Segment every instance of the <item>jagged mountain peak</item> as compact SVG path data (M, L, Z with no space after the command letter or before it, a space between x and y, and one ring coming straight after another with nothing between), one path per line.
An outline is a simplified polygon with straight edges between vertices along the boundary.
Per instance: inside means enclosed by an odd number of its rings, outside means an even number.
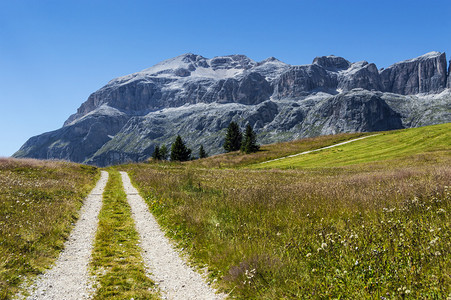
M328 55L330 56L325 56L317 57L313 60L312 64L316 64L321 66L325 68L325 69L338 70L343 70L348 69L351 65L351 63L347 60L342 57L337 56L333 55Z
M426 61L436 59L442 57L446 57L446 53L444 52L432 51L414 58L409 59L394 63L392 66L402 64L410 63L414 63L420 61ZM391 66L387 67L390 68Z
M445 53L431 52L414 59L404 61L379 71L375 64L362 61L352 63L345 59L334 55L316 57L311 65L293 66L271 57L257 63L244 55L227 55L208 58L192 53L187 53L161 62L145 70L114 79L108 84L92 94L65 123L63 128L31 138L15 155L16 157L53 158L89 163L103 166L131 160L138 161L149 157L156 145L169 145L177 134L181 134L191 147L196 148L202 144L211 154L221 152L223 139L222 135L231 120L236 121L243 127L248 123L253 127L262 143L266 143L331 133L393 129L403 127L412 127L451 121L451 116L448 112L451 105L451 93L442 93L450 84Z

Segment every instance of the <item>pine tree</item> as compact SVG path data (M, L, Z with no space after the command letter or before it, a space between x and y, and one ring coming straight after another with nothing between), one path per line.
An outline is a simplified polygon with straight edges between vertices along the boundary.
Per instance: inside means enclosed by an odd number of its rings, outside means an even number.
M208 155L205 151L203 147L203 145L201 145L199 151L199 158L207 158L208 156Z
M160 149L158 145L156 145L154 149L154 151L152 155L152 158L155 160L161 160L161 156Z
M168 159L168 155L169 153L168 149L166 145L162 145L160 149L159 150L160 156L162 160L166 160Z
M171 153L170 155L171 161L185 161L190 160L191 154L191 149L187 148L180 135L178 135L174 143L172 144L171 149Z
M247 154L258 151L260 147L257 143L256 139L256 135L249 123L247 124L244 136L244 140L241 146L241 151L246 153Z
M224 150L225 148L226 152L236 151L240 149L242 140L242 134L238 125L236 122L231 122L228 127L226 134L224 145Z

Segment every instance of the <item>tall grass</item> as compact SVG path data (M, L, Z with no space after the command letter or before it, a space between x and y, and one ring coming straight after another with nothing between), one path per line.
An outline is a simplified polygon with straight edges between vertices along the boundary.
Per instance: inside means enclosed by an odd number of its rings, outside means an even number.
M54 261L78 216L77 213L84 198L94 186L99 176L99 171L93 167L64 162L30 160L0 159L0 299L8 299L18 291L18 287L25 277L30 277L40 273Z
M125 167L142 193L161 225L190 255L199 266L208 266L212 280L217 280L223 290L240 299L266 299L297 298L301 299L340 298L417 299L421 298L444 299L451 293L450 236L451 229L449 224L451 170L449 157L442 166L427 159L420 163L418 158L409 157L411 161L396 169L391 168L392 162L350 166L338 168L314 168L307 170L223 170L174 166L130 165Z

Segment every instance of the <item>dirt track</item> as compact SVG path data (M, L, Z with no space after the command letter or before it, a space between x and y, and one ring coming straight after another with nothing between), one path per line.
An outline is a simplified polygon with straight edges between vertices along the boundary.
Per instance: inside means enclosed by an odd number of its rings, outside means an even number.
M146 266L152 274L152 279L159 285L163 295L168 299L223 299L225 295L215 294L214 290L209 286L205 282L201 275L193 270L181 259L179 255L173 248L148 209L148 207L138 192L132 185L126 172L121 172L124 188L127 194L127 199L131 208L136 228L140 236L141 244L143 251L142 255Z

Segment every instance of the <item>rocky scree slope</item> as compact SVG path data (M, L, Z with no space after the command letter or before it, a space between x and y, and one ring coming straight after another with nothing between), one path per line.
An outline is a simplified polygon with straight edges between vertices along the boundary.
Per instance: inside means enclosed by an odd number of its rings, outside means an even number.
M261 143L270 143L326 134L347 132L387 130L451 122L451 81L445 53L432 52L416 58L397 63L385 69L378 69L375 64L364 61L352 63L342 57L332 56L316 57L310 65L291 66L272 57L258 63L243 55L220 56L210 59L194 54L185 54L162 62L143 71L114 79L90 96L60 129L30 138L13 156L18 157L30 157L42 159L61 159L103 166L131 161L140 161L149 158L156 145L170 145L177 134L181 135L196 154L201 143L210 154L221 153L225 130L231 121L237 121L243 128L248 122L252 125Z

